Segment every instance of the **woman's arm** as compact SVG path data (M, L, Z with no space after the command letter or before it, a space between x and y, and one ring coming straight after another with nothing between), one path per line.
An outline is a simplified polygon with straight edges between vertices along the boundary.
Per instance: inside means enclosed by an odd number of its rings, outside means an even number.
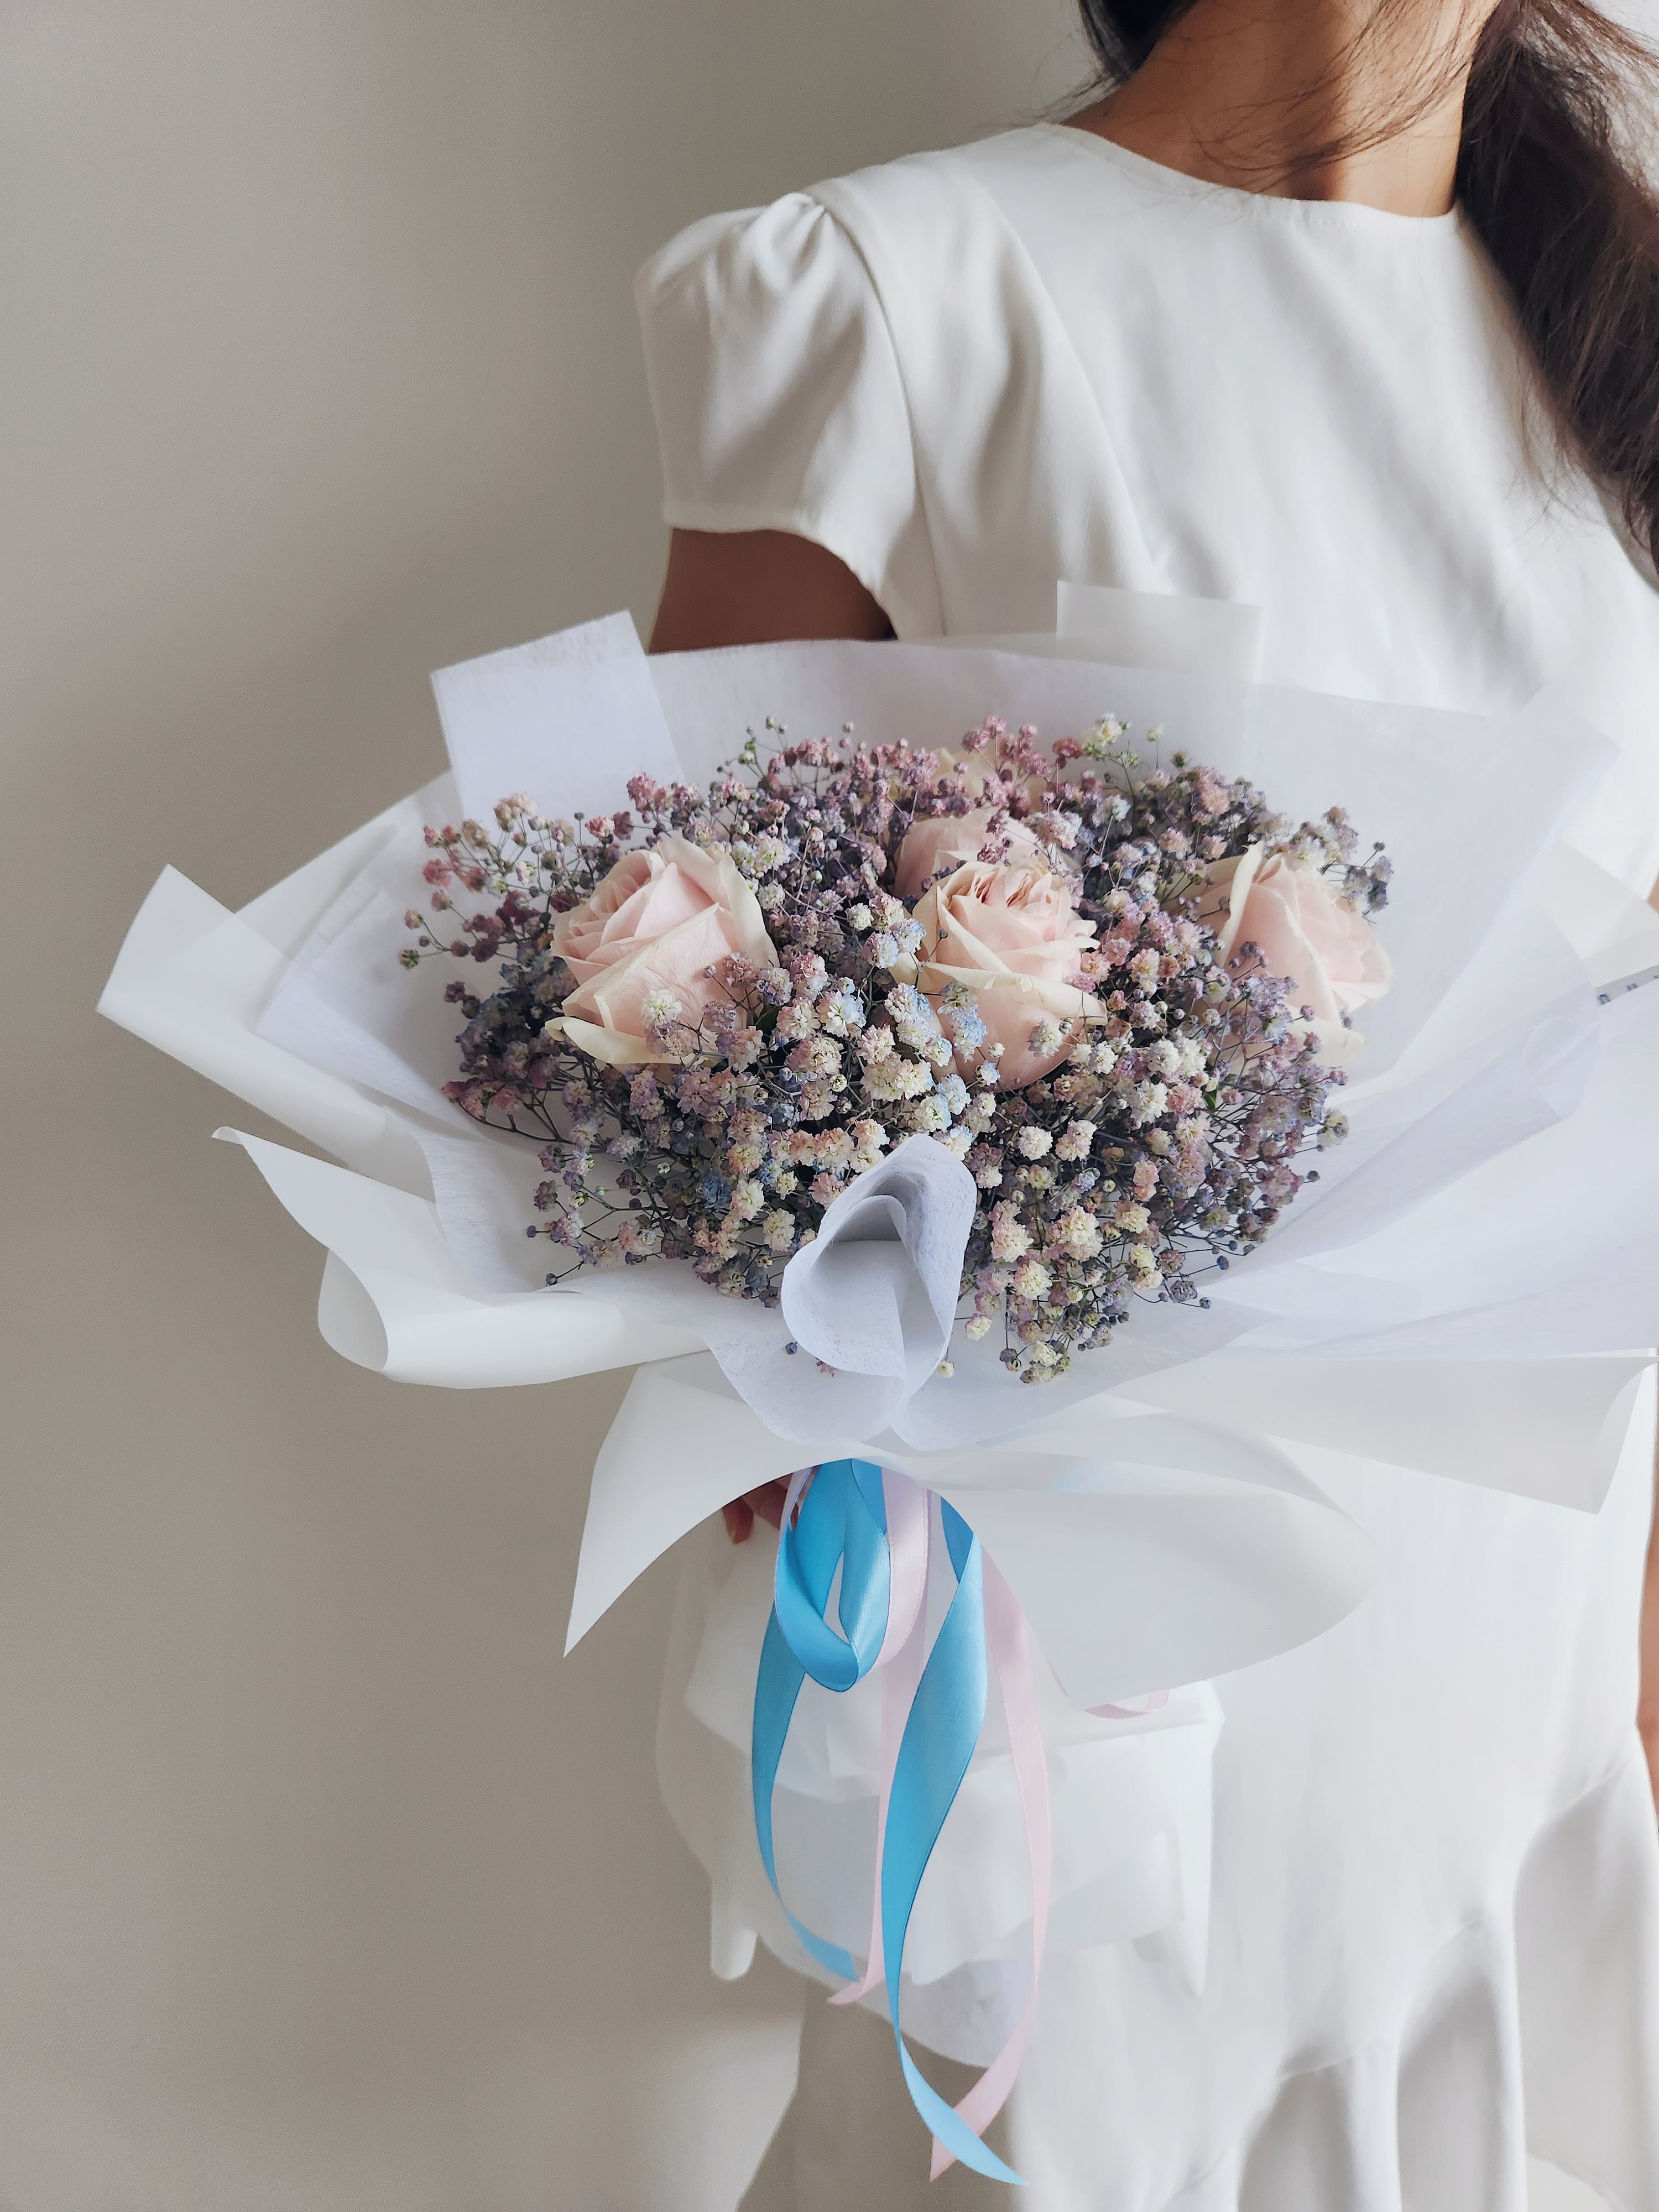
M836 556L808 539L780 531L717 533L675 530L672 535L667 571L651 640L651 652L664 653L792 640L823 639L880 641L894 635L889 619L870 592Z
M891 624L874 598L839 558L808 539L779 531L715 533L675 530L672 536L667 571L651 640L651 652L665 653L791 640L819 639L883 640L893 636ZM785 1496L785 1486L774 1482L724 1507L726 1532L734 1544L748 1540L757 1515L777 1527Z

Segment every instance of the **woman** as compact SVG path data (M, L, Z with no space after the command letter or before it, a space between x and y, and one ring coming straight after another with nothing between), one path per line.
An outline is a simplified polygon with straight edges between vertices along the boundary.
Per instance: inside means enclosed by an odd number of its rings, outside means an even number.
M1350 695L1500 712L1561 681L1626 751L1584 842L1644 892L1659 868L1659 220L1607 128L1619 79L1644 67L1642 51L1576 0L1387 0L1369 17L1338 0L1085 0L1087 26L1115 89L1072 119L879 169L693 229L643 273L640 292L674 537L654 647L1052 629L1059 580L1243 601L1262 609L1266 679ZM1046 2212L1522 2212L1528 2147L1578 2172L1626 2212L1659 2206L1659 1857L1634 1711L1652 1456L1630 1450L1597 1520L1326 1455L1316 1473L1376 1540L1381 1574L1367 1605L1316 1644L1222 1684L1212 1954L1202 1995L1125 1943L1059 1956L1046 1972L1042 2027L1006 2118L1006 2147ZM811 2005L796 2105L751 2196L753 2205L907 2204L927 2188L883 2029ZM992 2185L956 2173L927 2202L989 2203ZM761 1493L727 1510L734 1540L777 1500Z

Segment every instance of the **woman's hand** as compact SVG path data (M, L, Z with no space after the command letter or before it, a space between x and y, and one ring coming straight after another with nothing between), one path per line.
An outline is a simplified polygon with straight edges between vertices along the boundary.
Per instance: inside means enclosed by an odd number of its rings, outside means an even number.
M780 1528L787 1486L781 1481L770 1482L726 1504L722 1510L727 1535L734 1545L746 1541L751 1534L757 1515L775 1528Z

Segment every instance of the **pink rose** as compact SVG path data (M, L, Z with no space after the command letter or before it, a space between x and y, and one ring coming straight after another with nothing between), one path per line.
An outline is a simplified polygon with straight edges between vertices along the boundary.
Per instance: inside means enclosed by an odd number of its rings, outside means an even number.
M555 919L551 945L576 976L579 988L565 1000L562 1017L566 1039L598 1060L617 1066L659 1061L667 1056L649 1033L645 1002L665 993L678 1003L678 1018L695 1026L710 1000L725 995L706 969L735 953L763 966L775 966L777 958L755 895L728 854L669 836L650 849L629 854L611 869L584 904Z
M1291 1005L1312 1008L1312 1021L1301 1024L1315 1039L1325 1065L1337 1065L1364 1047L1364 1035L1344 1025L1342 1017L1383 996L1391 983L1392 964L1367 921L1312 866L1278 854L1267 858L1258 844L1239 857L1216 863L1207 871L1210 888L1200 899L1199 918L1217 930L1217 955L1225 961L1245 942L1260 946L1267 971L1290 981Z
M659 848L629 853L610 871L585 903L555 918L552 933L553 949L563 959L580 984L585 984L639 943L659 937L675 927L708 909L714 902L696 878Z
M918 898L935 877L976 860L988 835L996 808L983 807L963 815L925 817L916 822L903 839L897 855L894 888L898 896L908 901ZM1034 859L1039 851L1038 841L1024 823L1009 817L1005 824L1011 862Z
M969 861L927 890L913 911L924 933L918 955L920 987L935 997L953 981L973 990L989 1042L1005 1048L999 1065L1002 1088L1022 1089L1063 1061L1083 1027L1083 1017L1101 1012L1097 1000L1070 980L1095 942L1094 927L1077 915L1070 879L1043 867L1012 862L993 866ZM1047 1020L1062 1024L1060 1042L1044 1054L1032 1049L1032 1033Z

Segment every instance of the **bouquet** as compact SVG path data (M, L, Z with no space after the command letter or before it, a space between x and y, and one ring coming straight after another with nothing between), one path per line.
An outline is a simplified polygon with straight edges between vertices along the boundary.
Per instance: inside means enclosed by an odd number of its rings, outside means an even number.
M1610 1479L1659 1321L1659 1283L1638 1225L1655 1170L1637 1117L1659 1067L1659 996L1622 988L1659 963L1659 920L1563 839L1611 749L1545 706L1505 724L1002 652L816 645L646 660L622 621L445 672L434 681L454 771L232 916L169 871L133 925L102 1009L265 1109L341 1164L241 1136L278 1199L327 1249L319 1325L343 1353L396 1378L473 1388L638 1368L595 1471L570 1628L574 1642L647 1563L724 1501L769 1479L789 1484L769 1601L744 1613L746 1565L702 1630L685 1702L742 1752L757 1881L727 1871L684 1774L664 1781L732 1918L888 2014L936 2156L1015 2179L978 2137L1018 2071L1046 1940L1099 1940L1079 1902L1104 1880L1073 1728L1208 1746L1216 1714L1195 1684L1316 1635L1364 1595L1366 1546L1296 1456L1322 1444L1593 1510ZM951 1972L1024 1947L1032 1962L975 2090L951 2109L925 2082L900 2033ZM1000 1795L1027 1863L1018 1905L994 1898L984 1848L953 1848L979 1796ZM1201 1922L1204 1854L1192 1820L1177 1921ZM871 1745L846 1757L823 1707L871 1717ZM849 1795L868 1814L860 1851L829 1841Z
M558 1249L548 1284L608 1261L685 1260L700 1282L775 1308L789 1257L810 1244L848 1186L914 1134L935 1139L970 1171L976 1194L961 1285L969 1341L1001 1328L1000 1363L1027 1383L1048 1380L1111 1340L1145 1298L1184 1302L1262 1240L1303 1183L1297 1160L1345 1131L1327 1098L1357 1046L1352 1013L1386 990L1389 964L1365 917L1384 902L1389 866L1377 848L1364 859L1340 808L1299 827L1273 816L1256 789L1174 756L1146 771L1116 721L1041 751L1036 730L991 720L965 737L962 756L811 738L761 757L754 736L708 792L632 777L629 809L575 823L540 813L526 793L498 801L493 822L426 829L428 908L407 913L409 968L447 954L495 972L484 994L451 980L443 996L466 1020L448 1098L476 1121L539 1142L538 1235ZM497 902L462 920L463 894Z

